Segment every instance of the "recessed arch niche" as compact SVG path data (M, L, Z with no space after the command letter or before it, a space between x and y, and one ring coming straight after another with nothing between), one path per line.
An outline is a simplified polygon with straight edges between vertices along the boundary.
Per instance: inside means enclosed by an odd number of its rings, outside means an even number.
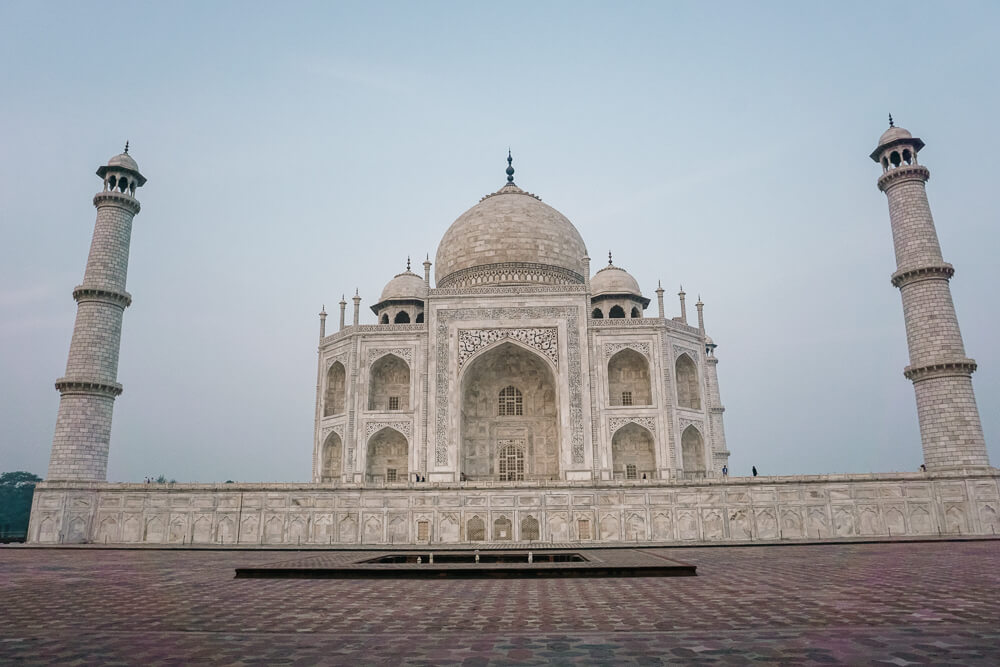
M321 480L325 482L339 481L341 475L343 454L342 441L339 435L335 432L331 432L326 439L321 450Z
M345 413L345 398L346 374L344 366L339 361L333 363L328 370L327 375L326 393L324 399L324 416L330 416Z
M633 479L654 478L656 469L654 439L652 433L632 421L615 432L612 439L612 462L615 479Z
M523 479L559 479L559 446L558 393L553 370L550 364L538 354L509 340L487 349L468 362L461 377L461 441L460 449L461 471L465 479L501 479L501 452L523 451ZM512 395L520 396L520 409L509 410ZM502 472L509 479L508 465Z
M633 349L625 348L613 355L608 363L608 375L609 397L611 406L628 405L652 405L649 363L645 356Z
M705 470L704 442L701 432L693 425L689 425L683 430L681 438L682 460L683 471L686 475L695 476L704 476Z
M409 477L408 468L408 441L403 434L390 427L386 427L373 434L367 443L366 482L407 482Z
M399 410L406 411L410 409L410 369L408 364L401 358L393 354L387 354L378 359L370 368L369 377L369 393L368 410L375 411ZM391 402L392 397L397 400Z

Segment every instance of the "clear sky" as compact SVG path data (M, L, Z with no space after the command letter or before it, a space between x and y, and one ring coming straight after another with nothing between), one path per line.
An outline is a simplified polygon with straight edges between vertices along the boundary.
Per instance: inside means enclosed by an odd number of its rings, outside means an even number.
M885 197L875 187L880 168L868 159L889 114L927 143L920 160L933 172L928 190L946 260L957 267L952 289L969 356L980 362L974 381L992 462L1000 463L1000 358L994 333L1000 323L996 267L1000 225L994 157L1000 153L1000 132L985 127L1000 117L1000 4L993 2L592 3L578 2L427 3L0 3L0 469L45 473L59 399L52 382L64 372L75 313L71 290L82 278L95 216L90 200L101 184L93 172L128 141L148 183L137 193L144 209L135 220L119 376L126 390L115 406L109 480L133 480L160 473L184 481L297 481L310 477L316 371L317 313L324 302L335 326L339 297L360 288L365 323L382 288L411 255L419 263L458 215L503 183L507 147L513 150L518 183L564 213L579 229L598 268L609 248L653 300L658 279L672 296L682 282L692 301L702 295L708 332L716 341L732 473L780 474L914 470L922 460L912 386L901 376L907 355L899 294L888 281L895 267Z

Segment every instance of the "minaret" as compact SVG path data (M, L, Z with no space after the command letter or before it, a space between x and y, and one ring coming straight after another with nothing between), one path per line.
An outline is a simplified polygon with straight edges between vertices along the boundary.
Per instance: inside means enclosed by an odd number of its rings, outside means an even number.
M342 298L339 303L340 309L339 330L343 330L345 325L345 317L346 301L343 294Z
M324 303L319 314L320 322L320 334L319 336L321 340L325 337L326 326L326 322L327 314L325 310L325 305Z
M713 469L720 473L723 466L727 466L730 453L727 448L724 427L723 414L726 408L722 405L718 377L718 359L715 355L715 350L717 346L711 338L706 335L705 340L707 370L706 383L707 387L709 420L712 442Z
M685 300L686 294L681 284L678 294L680 305L680 318L683 323L687 325L686 306L686 302Z
M352 299L354 304L353 319L353 326L356 327L359 325L359 319L361 298L358 293L358 291L356 288L356 294Z
M925 183L929 178L929 170L917 162L917 154L926 144L905 129L895 127L890 115L890 128L880 137L878 146L869 156L884 168L877 187L887 195L897 266L890 280L901 292L910 361L903 374L914 384L925 464L930 469L988 466L989 462L971 379L977 363L966 355L950 291L949 281L955 269L943 259L926 194Z
M61 396L48 473L49 480L77 480L106 481L114 399L122 392L122 386L116 382L123 312L131 304L131 296L125 291L132 221L141 208L134 191L146 183L126 145L125 150L95 172L103 179L103 190L94 196L97 217L83 282L72 291L78 307L65 375L54 384Z
M661 320L665 317L664 298L664 294L665 290L662 288L662 284L658 281L658 287L656 290L658 306L658 316Z

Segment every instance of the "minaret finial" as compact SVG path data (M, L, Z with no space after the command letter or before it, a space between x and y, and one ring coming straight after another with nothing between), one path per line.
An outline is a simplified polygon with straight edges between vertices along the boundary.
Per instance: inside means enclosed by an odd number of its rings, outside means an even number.
M506 170L507 178L507 182L513 185L514 181L513 174L514 176L514 170L512 166L512 155L509 147L508 154L508 159L507 157L508 166Z
M888 117L889 119L889 127L892 128L894 127L894 123L893 118L891 113L890 112Z
M411 267L411 263L410 256L407 256L407 260L406 267L407 272L410 272Z
M128 154L129 148L129 142L127 139L124 150L124 154Z
M612 252L609 250L608 256L609 260L609 266L611 266L613 265L612 258Z

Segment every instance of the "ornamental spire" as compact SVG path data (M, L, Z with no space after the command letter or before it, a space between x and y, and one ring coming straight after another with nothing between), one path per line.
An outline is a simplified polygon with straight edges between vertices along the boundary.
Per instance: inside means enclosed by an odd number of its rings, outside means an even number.
M126 154L127 156L129 149L129 142L127 139L124 150L124 154Z
M613 265L612 258L612 253L609 249L608 258L609 260L608 265L611 266Z
M508 159L507 157L508 166L506 170L507 177L507 181L509 184L513 184L514 180L513 176L515 172L514 168L512 166L512 157L511 152L509 147L508 154Z
M410 256L407 256L406 269L407 272L410 272L411 268L411 261Z
M891 113L890 112L888 116L889 122L889 127L892 128L894 127L894 123L893 118Z

